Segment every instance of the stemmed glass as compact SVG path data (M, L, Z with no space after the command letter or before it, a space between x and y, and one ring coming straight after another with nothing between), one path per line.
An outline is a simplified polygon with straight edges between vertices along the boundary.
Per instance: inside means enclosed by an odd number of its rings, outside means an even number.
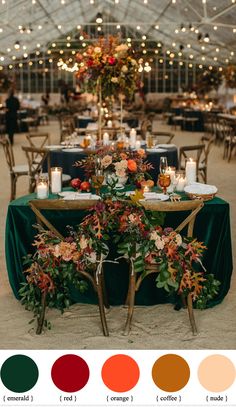
M164 194L167 194L167 189L170 185L171 181L171 179L170 175L165 173L161 173L160 175L159 173L158 179L158 183L159 185L162 189Z
M160 174L164 174L166 172L168 165L167 161L167 157L161 156L160 159L160 167L159 165Z
M100 195L100 190L102 186L104 179L104 175L103 170L99 169L98 168L93 176L92 174L92 182L95 189L97 195Z

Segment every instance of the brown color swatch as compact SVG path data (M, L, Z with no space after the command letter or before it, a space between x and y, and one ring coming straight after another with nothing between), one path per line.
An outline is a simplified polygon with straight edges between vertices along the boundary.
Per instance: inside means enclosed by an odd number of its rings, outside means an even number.
M189 380L190 376L190 369L188 363L181 356L174 354L167 354L159 358L154 364L152 370L152 376L153 380L157 387L164 391L169 392L175 392L180 390L185 387Z

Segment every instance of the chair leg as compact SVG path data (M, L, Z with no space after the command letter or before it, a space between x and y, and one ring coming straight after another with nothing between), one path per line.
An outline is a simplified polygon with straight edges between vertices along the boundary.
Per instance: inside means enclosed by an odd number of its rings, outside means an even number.
M135 294L135 288L136 278L135 274L131 272L131 268L130 270L130 277L128 295L128 312L125 327L124 331L124 335L128 335L130 331L131 327L131 324L134 310Z
M103 284L102 279L103 281L103 275L101 274L99 274L98 278L97 291L99 307L100 316L103 332L104 336L109 336L109 333L107 325L105 313L104 309L103 294Z
M13 173L11 176L11 192L10 201L14 200L16 196L16 183L17 179L15 175Z
M193 335L197 335L197 329L195 320L194 315L193 309L192 298L191 294L188 294L187 299L187 305L189 317L190 322L192 330Z
M41 303L41 309L40 314L37 321L37 325L36 334L39 335L43 332L42 331L44 323L45 318L46 302L46 297L47 293L46 291L42 294Z

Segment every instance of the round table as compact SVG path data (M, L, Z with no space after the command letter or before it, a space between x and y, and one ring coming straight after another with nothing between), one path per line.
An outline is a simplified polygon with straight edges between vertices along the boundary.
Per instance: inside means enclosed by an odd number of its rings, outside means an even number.
M87 152L81 151L76 152L71 149L65 150L49 150L51 167L58 166L63 168L63 173L68 174L73 178L85 179L84 169L73 166L75 162L84 158L87 156ZM160 157L163 156L167 157L168 165L171 166L178 167L178 154L177 147L173 145L168 146L170 147L165 147L151 150L147 150L147 156L146 160L152 164L153 168L149 172L149 173L155 182L159 173ZM46 163L42 171L46 171Z

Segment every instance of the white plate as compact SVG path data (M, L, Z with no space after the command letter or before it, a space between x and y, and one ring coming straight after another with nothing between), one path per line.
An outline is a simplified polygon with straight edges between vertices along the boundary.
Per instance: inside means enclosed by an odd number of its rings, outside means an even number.
M45 146L46 149L53 150L57 150L58 148L58 150L63 148L63 146L61 145L49 145Z
M80 152L85 151L81 148L66 148L68 149L63 148L62 151L65 152Z
M186 193L203 195L214 194L216 194L218 190L216 186L199 183L192 183L184 188L184 190Z
M150 149L146 149L147 152L154 153L163 153L167 152L167 149L157 148L154 148Z
M176 147L176 145L174 144L159 144L155 147L160 148L168 148L166 149Z
M149 201L165 201L169 200L169 195L167 195L160 193L144 193L145 199L140 200L140 202Z

